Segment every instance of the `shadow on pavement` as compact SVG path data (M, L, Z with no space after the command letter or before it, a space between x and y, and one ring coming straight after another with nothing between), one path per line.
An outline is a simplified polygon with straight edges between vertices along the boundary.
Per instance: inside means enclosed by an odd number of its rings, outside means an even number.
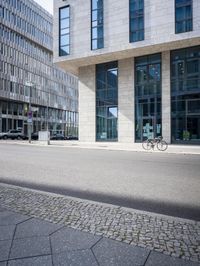
M200 221L200 207L192 206L188 206L179 204L157 201L143 199L123 197L101 193L94 193L89 191L75 190L67 188L56 186L51 186L39 184L36 184L28 182L21 182L10 179L0 178L0 183L8 184L10 185L19 186L25 188L33 189L41 191L54 193L72 197L94 201L111 204L135 209L144 211L151 212L177 217L188 219L191 219L196 221Z

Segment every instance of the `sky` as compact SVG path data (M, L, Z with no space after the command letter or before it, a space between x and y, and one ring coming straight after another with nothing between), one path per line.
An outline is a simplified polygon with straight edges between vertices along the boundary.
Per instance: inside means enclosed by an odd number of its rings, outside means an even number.
M33 0L36 2L44 8L50 13L53 14L53 0Z

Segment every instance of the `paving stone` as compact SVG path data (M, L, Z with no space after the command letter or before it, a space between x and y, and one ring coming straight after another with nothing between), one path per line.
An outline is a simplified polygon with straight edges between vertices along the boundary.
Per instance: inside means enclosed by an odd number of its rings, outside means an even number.
M51 256L40 256L38 257L29 258L21 259L11 260L8 262L8 266L52 266L52 260Z
M106 266L104 265L115 266L139 266L144 265L146 259L150 251L149 250L138 247L131 246L127 244L103 238L95 245L92 249L97 260L100 266Z
M0 262L0 266L7 266L7 262Z
M11 245L11 240L3 240L5 241L0 241L0 261L4 261L8 259L10 249Z
M9 225L7 226L0 226L0 241L3 240L8 240L13 238L14 231L15 229L15 225Z
M64 228L55 233L50 237L51 241L52 251L54 253L63 252L71 250L90 249L101 237L93 235L93 234L83 232L69 228Z
M20 214L8 211L2 211L4 212L0 212L0 226L3 225L15 225L19 223L28 219L29 219L29 217L25 215Z
M17 226L15 234L15 238L22 238L36 236L48 236L63 226L59 225L36 219L33 218L18 225Z
M66 265L75 266L98 266L98 265L92 252L90 251L92 250L80 250L78 251L70 251L53 255L53 262L54 266L68 266Z
M0 212L6 211L6 209L0 206ZM0 264L0 266L1 266L1 265Z
M200 264L195 262L190 261L181 259L179 258L172 257L156 252L152 251L145 265L146 266L181 266L200 266Z
M22 258L34 256L48 255L51 254L50 247L49 237L31 237L33 238L16 239L14 240L12 245L10 257L9 259Z
M129 243L134 246L144 247L164 253L170 254L170 256L185 258L194 261L200 262L200 222L191 221L168 216L168 217L135 210L131 209L121 208L117 206L108 205L101 203L93 203L88 201L70 197L27 190L19 188L12 188L8 186L0 186L0 204L7 209L26 215L48 221L57 224L61 224L82 231L111 238L125 243ZM10 216L5 222L5 217L1 219L1 215L9 211L0 213L0 225L16 224ZM34 235L41 231L41 227L34 229L32 233L27 228L25 235L29 234ZM22 225L21 236L23 233L23 227ZM4 219L4 224L1 223Z

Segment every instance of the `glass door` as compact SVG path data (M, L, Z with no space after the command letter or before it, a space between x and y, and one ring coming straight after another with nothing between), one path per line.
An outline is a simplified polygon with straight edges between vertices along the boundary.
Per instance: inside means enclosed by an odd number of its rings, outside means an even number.
M142 141L146 139L153 139L154 137L154 122L153 120L155 119L151 118L143 118L142 121L142 139L141 139Z

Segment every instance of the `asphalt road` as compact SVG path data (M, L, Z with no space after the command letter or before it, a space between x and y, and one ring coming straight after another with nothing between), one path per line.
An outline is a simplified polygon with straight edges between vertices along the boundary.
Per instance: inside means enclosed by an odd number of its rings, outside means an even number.
M11 144L0 142L0 182L17 185L52 192L103 202L110 203L133 208L197 220L200 220L200 156L196 155L166 154L168 153L150 153L119 151L95 150L52 146L46 147Z

